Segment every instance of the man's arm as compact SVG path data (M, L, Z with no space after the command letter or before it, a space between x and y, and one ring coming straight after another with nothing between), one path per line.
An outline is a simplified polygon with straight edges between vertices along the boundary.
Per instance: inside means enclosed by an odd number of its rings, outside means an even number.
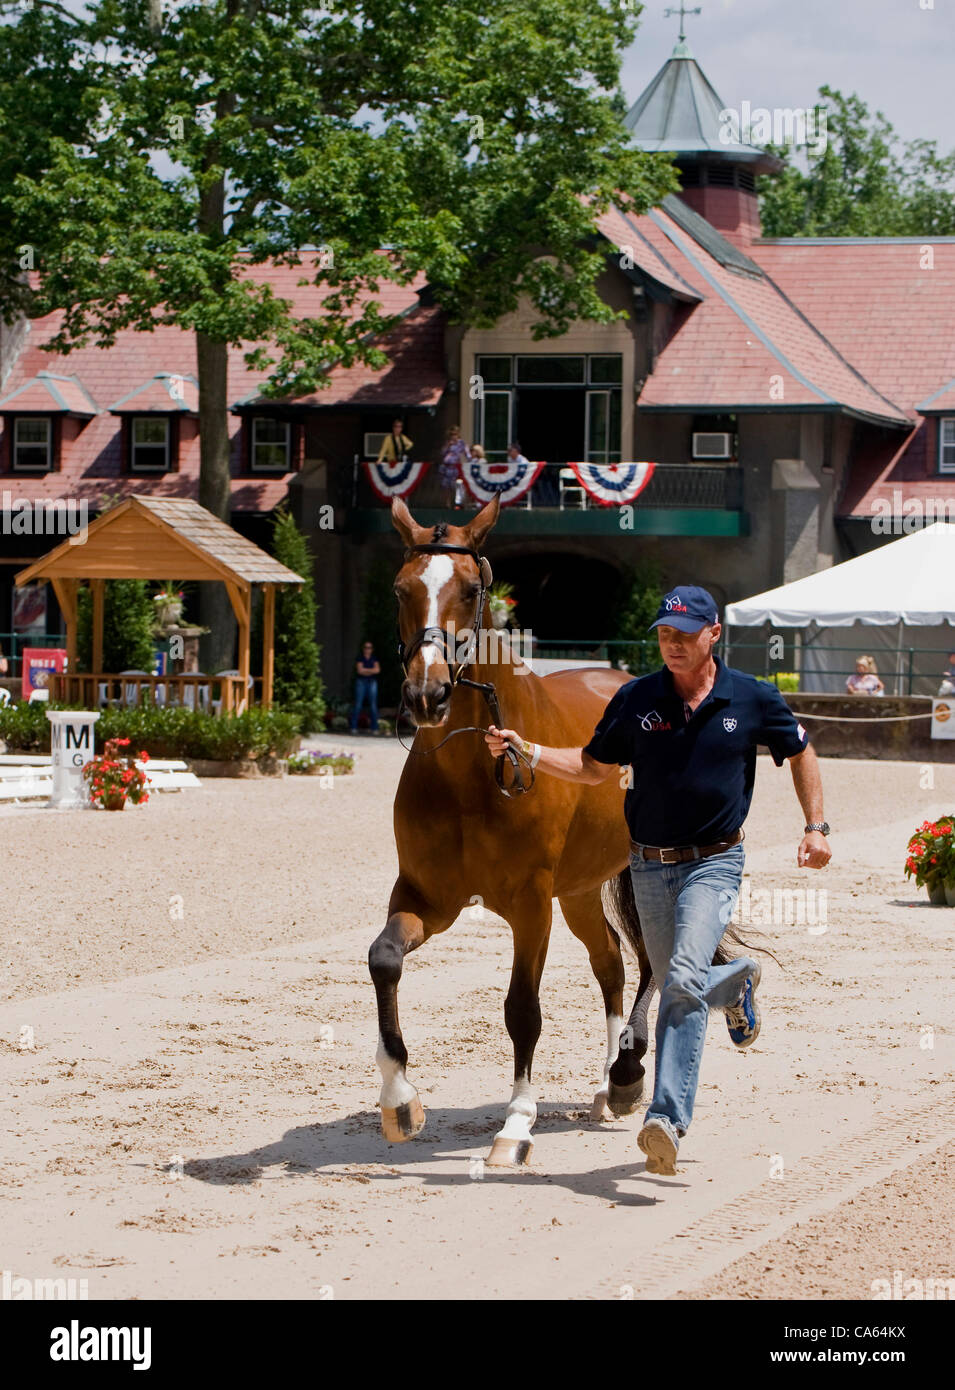
M600 763L588 755L583 748L560 748L531 745L531 757L537 770L567 781L596 785L606 780L619 770L617 765ZM502 756L509 744L520 750L524 748L524 740L516 731L490 725L485 741L493 757Z
M823 791L818 758L812 746L808 745L804 750L789 759L794 787L805 817L805 823L822 823L825 819L823 808ZM800 867L820 868L825 866L831 858L831 852L825 835L818 831L805 833L799 847L797 861Z

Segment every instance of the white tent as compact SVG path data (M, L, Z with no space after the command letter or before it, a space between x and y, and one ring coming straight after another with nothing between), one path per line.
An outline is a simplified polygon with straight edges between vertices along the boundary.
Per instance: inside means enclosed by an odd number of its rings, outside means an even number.
M938 522L848 561L726 607L726 626L810 629L802 643L803 690L844 689L844 676L852 667L851 649L893 651L898 693L934 693L940 669L937 657L953 648L955 616L955 525ZM912 681L913 658L905 656L904 648L926 652L925 675ZM852 629L856 624L864 628L895 628L896 633L850 632L826 634L827 629ZM838 648L844 653L839 660L826 659L826 652ZM840 681L822 679L827 672L840 672Z

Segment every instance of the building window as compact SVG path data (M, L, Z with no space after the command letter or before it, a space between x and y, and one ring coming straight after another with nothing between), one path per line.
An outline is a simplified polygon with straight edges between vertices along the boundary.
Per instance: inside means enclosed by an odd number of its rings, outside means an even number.
M516 379L520 384L561 385L582 385L585 381L585 358L581 356L555 356L539 354L516 357Z
M485 391L483 398L477 402L476 431L478 440L483 445L488 461L499 462L506 459L508 446L512 437L513 393L508 390Z
M595 390L587 392L586 405L586 462L608 464L621 462L621 430L620 391Z
M955 417L940 418L939 425L939 471L943 473L955 473Z
M13 434L13 469L20 471L51 471L53 466L53 423L50 417L22 417L14 419Z
M130 422L130 470L136 472L147 472L168 471L170 464L170 422L167 417L133 417Z
M255 417L252 421L251 460L252 471L284 472L290 470L291 427L290 422L267 417Z

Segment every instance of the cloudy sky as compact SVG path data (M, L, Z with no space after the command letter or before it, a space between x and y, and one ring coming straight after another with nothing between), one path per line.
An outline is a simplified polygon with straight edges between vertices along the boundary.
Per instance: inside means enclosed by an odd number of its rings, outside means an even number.
M687 8L699 2L704 13L686 17L687 40L695 57L725 104L738 109L744 99L754 107L810 107L821 84L859 94L872 110L881 109L903 138L935 138L944 153L955 147L955 0L934 0L933 8L921 8L928 0L728 0L687 0ZM670 55L679 31L677 17L663 18L667 0L650 0L643 12L636 41L624 57L623 88L631 103Z

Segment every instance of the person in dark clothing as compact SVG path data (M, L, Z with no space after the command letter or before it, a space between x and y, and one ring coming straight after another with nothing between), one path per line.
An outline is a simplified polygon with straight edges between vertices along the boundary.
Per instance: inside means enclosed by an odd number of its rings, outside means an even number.
M359 717L367 700L369 707L372 733L378 733L378 677L381 671L380 664L374 653L373 643L365 641L362 646L362 652L356 664L355 696L350 724L351 733L357 732Z

